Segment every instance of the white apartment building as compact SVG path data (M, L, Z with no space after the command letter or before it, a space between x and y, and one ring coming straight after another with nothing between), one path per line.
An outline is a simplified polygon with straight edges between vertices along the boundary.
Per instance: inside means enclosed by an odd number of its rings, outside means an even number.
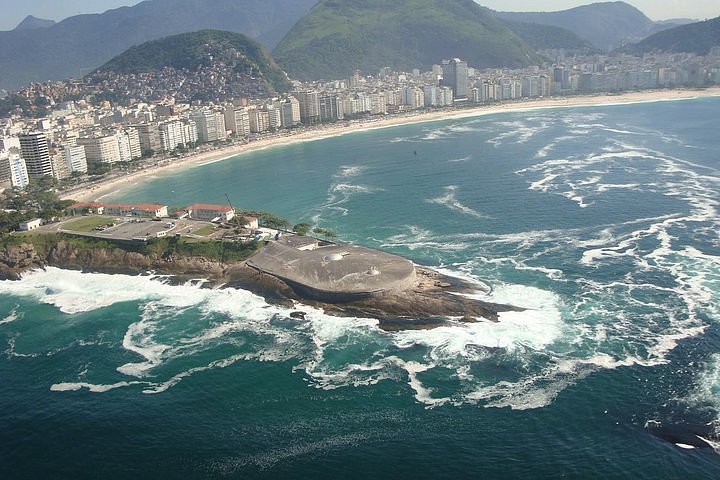
M87 173L87 161L84 146L78 145L66 145L63 149L63 155L65 163L70 174L76 172L83 173Z
M18 148L14 147L8 151L0 153L0 182L5 182L9 181L12 186L16 188L25 188L29 181L28 174L25 162L21 156Z
M185 144L183 132L183 126L181 122L177 120L165 122L159 125L160 140L162 151L171 151L176 149L177 147Z
M250 128L250 118L247 109L243 108L238 108L234 106L230 106L225 108L224 112L226 127L238 137L248 136L251 133Z
M86 158L88 163L105 163L112 164L121 161L120 150L117 136L114 134L97 137L85 138L79 138L77 141L78 145L85 147Z

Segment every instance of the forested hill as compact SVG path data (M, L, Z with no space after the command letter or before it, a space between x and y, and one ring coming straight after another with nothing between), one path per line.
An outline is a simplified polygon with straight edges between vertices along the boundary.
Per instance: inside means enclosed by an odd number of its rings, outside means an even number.
M531 47L491 14L489 10L470 0L320 0L290 31L273 52L274 57L290 76L302 80L349 77L356 68L370 74L385 66L397 69L428 68L446 58L461 57L474 67L518 67L541 62Z

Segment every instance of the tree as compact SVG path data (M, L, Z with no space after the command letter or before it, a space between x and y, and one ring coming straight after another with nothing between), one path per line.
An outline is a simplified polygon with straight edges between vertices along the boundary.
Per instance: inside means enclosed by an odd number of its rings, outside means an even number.
M319 235L327 239L333 239L337 238L337 234L333 231L325 228L319 227L315 227L312 232L316 234L317 235Z
M300 235L307 235L310 231L311 227L312 226L306 223L298 223L300 224L296 224L293 228L293 232L294 232Z

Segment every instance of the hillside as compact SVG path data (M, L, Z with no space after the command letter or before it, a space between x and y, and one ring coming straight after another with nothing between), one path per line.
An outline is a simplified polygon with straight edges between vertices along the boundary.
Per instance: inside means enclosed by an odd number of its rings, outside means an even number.
M347 77L357 68L370 74L387 65L395 69L428 68L446 58L461 57L474 67L517 67L537 62L538 58L526 43L490 14L488 10L469 0L321 0L292 29L272 53L277 61L291 76L302 80Z
M290 83L285 74L278 66L263 46L242 34L215 30L203 30L198 32L181 34L147 42L131 48L113 59L88 76L87 81L90 85L102 85L105 81L108 92L122 90L124 95L145 98L172 96L181 100L208 99L222 99L234 96L267 96L290 89ZM133 82L126 78L133 75Z
M17 89L33 81L59 80L78 76L98 67L132 46L171 35L206 29L226 30L245 34L269 48L273 48L297 20L307 12L317 0L146 0L134 6L115 9L99 14L73 16L47 28L27 30L4 31L0 33L0 88Z
M581 38L573 32L567 29L554 26L503 20L504 24L517 35L521 38L534 50L555 49L562 49L580 51L588 51L596 49L592 44Z
M693 53L706 56L712 47L720 47L720 17L709 20L680 26L657 33L636 44L627 46L624 50L628 52L639 54L660 50L667 52L682 52Z
M493 12L497 17L506 20L555 26L570 30L596 47L605 50L613 49L627 43L639 41L661 28L667 28L667 26L658 26L638 9L624 2L606 2L592 4L555 12Z

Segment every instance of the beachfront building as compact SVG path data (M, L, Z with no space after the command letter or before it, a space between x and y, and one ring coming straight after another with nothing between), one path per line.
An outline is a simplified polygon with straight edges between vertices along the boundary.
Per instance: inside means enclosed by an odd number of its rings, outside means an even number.
M81 174L86 173L88 169L85 151L85 147L81 145L66 145L63 149L63 156L65 164L69 174L76 173L76 172Z
M104 212L104 204L95 202L78 202L69 206L65 209L66 213L73 216L77 215L90 214L95 214L102 215Z
M459 99L467 99L469 91L468 88L469 79L467 62L457 58L450 60L443 60L442 65L443 78L442 85L452 88L454 93L454 98Z
M99 164L103 163L112 165L114 163L121 161L120 150L118 140L115 134L109 135L97 136L86 138L77 138L77 145L85 147L85 153L87 162L91 164Z
M30 132L32 133L23 134L19 136L22 157L24 160L27 168L27 172L30 179L37 178L44 176L53 176L53 167L49 152L47 136L41 132Z
M140 149L143 155L159 152L162 148L159 129L157 124L153 123L144 123L134 126L138 134Z
M294 97L290 96L288 99L281 103L280 110L281 108L281 114L282 126L286 128L299 124L301 122L300 105L299 101Z
M218 221L227 222L235 217L235 210L229 205L194 204L193 204L182 209L187 213L188 218L207 221Z
M204 143L225 140L227 137L225 122L225 117L222 113L206 109L193 112L190 117L197 124L198 136L199 140Z
M293 93L293 96L298 99L300 111L301 122L306 125L311 125L320 122L320 96L318 92L314 91L298 91Z
M159 129L161 148L164 151L171 151L176 149L177 147L185 144L184 137L183 126L181 122L177 120L163 122L159 125Z
M239 108L232 105L226 107L224 111L225 121L226 127L238 137L246 137L251 133L250 124L250 119L249 114L246 108Z
M267 111L258 109L250 109L248 112L250 124L250 133L261 133L267 131L269 128L269 116Z
M130 216L150 218L157 218L168 217L168 207L160 204L103 204L105 215L126 216Z

